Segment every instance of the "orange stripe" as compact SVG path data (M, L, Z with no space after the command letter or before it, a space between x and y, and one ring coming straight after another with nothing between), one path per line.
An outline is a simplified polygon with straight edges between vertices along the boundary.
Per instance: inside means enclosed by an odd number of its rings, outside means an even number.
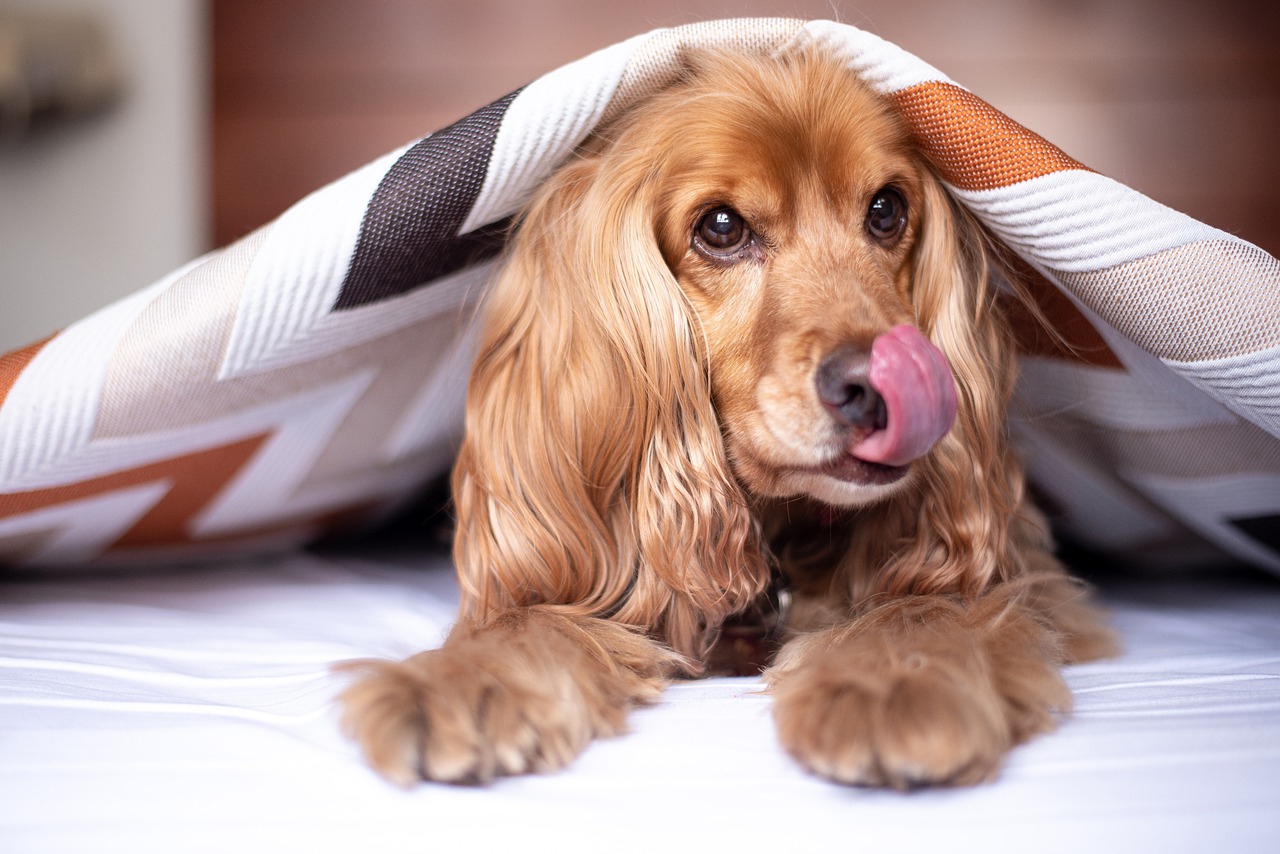
M0 355L0 406L2 406L9 392L19 376L35 357L40 350L56 336L52 335L24 348Z
M919 144L946 181L963 190L983 190L1006 186L1062 170L1085 170L1084 166L1038 135L1028 130L972 94L954 84L932 81L910 87L888 96L907 121Z
M0 518L15 516L147 483L168 482L172 485L166 495L126 533L116 545L135 546L144 543L180 543L190 541L189 523L192 517L225 487L253 456L269 435L260 435L231 444L71 484L32 491L0 494Z
M217 497L255 455L271 434L261 434L234 443L71 484L24 492L0 494L0 520L146 483L168 482L171 486L162 499L104 551L108 554L119 551L132 556L144 557L148 548L197 547L215 546L222 551L234 551L238 542L252 543L257 537L293 533L298 541L311 539L321 532L349 529L368 520L380 504L365 500L324 512L210 537L194 537L190 526L195 516ZM0 561L22 561L21 542L13 542L18 552L0 553Z

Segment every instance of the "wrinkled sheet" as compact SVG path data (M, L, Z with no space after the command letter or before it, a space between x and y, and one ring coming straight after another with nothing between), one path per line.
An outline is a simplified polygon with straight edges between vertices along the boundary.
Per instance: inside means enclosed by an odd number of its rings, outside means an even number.
M775 744L768 697L756 678L716 679L675 684L658 705L634 712L630 734L595 744L563 774L506 780L484 789L427 785L403 792L376 778L340 734L333 699L342 686L329 664L354 657L407 655L441 641L458 598L447 556L408 551L310 552L165 573L9 578L0 582L0 852L289 851L482 851L512 848L569 851L692 850L1043 851L1280 851L1280 582L1252 575L1104 580L1099 584L1127 649L1119 659L1069 669L1077 709L1058 731L1015 751L997 783L966 790L902 794L834 787L801 772Z

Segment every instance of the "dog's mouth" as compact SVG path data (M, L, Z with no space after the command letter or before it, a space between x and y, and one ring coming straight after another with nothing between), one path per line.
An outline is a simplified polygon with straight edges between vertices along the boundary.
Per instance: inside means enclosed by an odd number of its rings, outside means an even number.
M891 465L864 460L850 453L846 453L815 471L822 475L846 483L871 486L886 486L901 480L908 473L910 465Z

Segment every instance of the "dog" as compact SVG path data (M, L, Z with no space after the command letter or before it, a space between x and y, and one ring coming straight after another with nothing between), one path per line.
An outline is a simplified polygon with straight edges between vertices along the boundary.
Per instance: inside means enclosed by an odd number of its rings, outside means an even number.
M703 675L726 626L763 614L772 621L776 655L764 674L781 745L807 770L838 783L891 788L973 784L993 778L1010 748L1052 728L1072 703L1060 667L1110 653L1113 639L1084 588L1056 561L1046 521L1030 500L1005 424L1016 373L1014 340L992 286L1000 260L978 223L950 198L893 109L836 59L813 49L767 57L712 51L688 57L688 75L596 134L543 185L524 211L482 310L482 333L468 391L465 433L452 478L461 610L443 646L402 661L360 661L343 696L343 725L375 769L394 782L484 783L498 776L560 770L596 738L621 733L630 708L653 701L670 679Z

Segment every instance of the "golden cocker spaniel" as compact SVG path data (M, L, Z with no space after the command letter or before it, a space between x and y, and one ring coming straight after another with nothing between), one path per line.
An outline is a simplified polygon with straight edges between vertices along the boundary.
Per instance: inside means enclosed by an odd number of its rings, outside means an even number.
M1112 639L1081 590L1053 557L1046 525L1025 494L1023 472L1009 445L1005 416L1016 374L1012 337L989 282L998 265L980 226L949 197L892 109L835 59L811 50L767 58L711 52L691 57L688 76L598 133L542 187L525 212L484 308L482 337L469 388L465 437L453 478L462 609L444 645L401 662L357 662L359 677L344 694L345 724L374 767L395 782L470 782L566 766L593 738L622 732L629 708L654 699L672 677L698 675L735 657L714 651L719 637L752 647L741 625L768 624L778 650L765 676L781 743L805 768L837 782L901 788L988 780L1011 747L1050 728L1071 700L1059 667L1108 652Z

